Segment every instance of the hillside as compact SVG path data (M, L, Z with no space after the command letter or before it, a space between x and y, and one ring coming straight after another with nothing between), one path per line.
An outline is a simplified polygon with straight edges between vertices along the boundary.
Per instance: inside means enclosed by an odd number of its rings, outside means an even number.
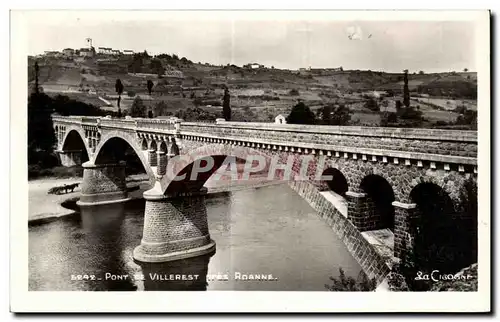
M105 109L116 110L115 81L120 78L124 86L121 108L127 110L136 96L141 97L147 107L155 110L155 116L171 115L187 109L202 108L219 118L224 85L229 88L234 119L244 121L272 121L277 114L287 115L300 99L314 111L327 104L345 104L351 112L351 124L372 125L379 126L381 121L381 112L375 112L365 107L366 101L372 97L380 100L381 110L390 111L397 100L401 100L403 88L403 73L390 73L354 70L336 71L319 69L295 71L267 68L249 69L233 65L217 66L192 62L186 59L164 55L154 57L141 54L132 57L111 58L107 57L65 59L47 58L37 59L40 67L39 81L44 90L52 95L63 94L94 104L100 104ZM409 89L412 97L411 104L417 104L429 122L453 123L460 114L456 112L457 106L476 111L477 74L472 72L463 73L409 74ZM33 58L29 58L29 82L33 83ZM147 92L146 80L151 80L154 84L151 97ZM155 109L159 104L162 109Z

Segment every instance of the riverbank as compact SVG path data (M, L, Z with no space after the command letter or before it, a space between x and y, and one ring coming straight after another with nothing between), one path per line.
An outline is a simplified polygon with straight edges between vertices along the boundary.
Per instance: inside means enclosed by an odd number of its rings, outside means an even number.
M75 213L73 209L66 208L62 205L67 202L75 202L80 198L81 186L76 187L73 192L58 195L56 194L48 194L49 190L54 187L77 183L81 183L82 178L78 177L71 177L69 178L46 178L31 180L28 183L29 189L28 222L32 223L52 220ZM209 180L206 185L209 194L214 194L275 185L283 182L270 181L265 178L252 178L252 180L246 181L229 181L231 180L213 181ZM147 175L132 175L127 178L128 195L132 199L142 199L144 191L150 189L149 181Z
M57 218L73 214L76 211L63 207L64 203L78 200L80 196L81 190L80 184L71 192L60 194L48 194L49 190L54 187L78 183L81 184L82 177L70 177L68 178L46 178L36 179L28 181L29 192L28 205L28 222L32 223L38 221ZM142 193L149 188L149 183L147 175L132 175L127 178L127 187L133 191L129 191L129 196L134 199L138 198L142 198Z

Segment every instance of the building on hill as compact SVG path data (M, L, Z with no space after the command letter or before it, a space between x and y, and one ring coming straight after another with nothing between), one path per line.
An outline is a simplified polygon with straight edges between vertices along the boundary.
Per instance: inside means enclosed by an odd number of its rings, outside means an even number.
M45 57L52 57L56 58L57 57L61 57L63 54L61 52L55 51L45 51L44 54Z
M132 50L123 50L123 54L126 55L133 55L134 53L134 51Z
M104 55L114 55L114 51L116 51L109 47L98 47L98 53ZM119 50L118 51L119 53Z
M87 48L81 48L79 51L79 56L82 57L90 57L88 58L94 57L95 53L95 50Z
M119 50L112 50L112 55L116 56L121 55L121 51Z
M265 68L265 66L261 64L255 63L250 63L245 65L242 67L249 69L256 69Z
M75 53L75 50L71 48L66 48L62 50L62 54L67 57L73 57Z
M285 116L284 116L281 114L280 114L275 117L275 123L278 124L286 124L287 122Z

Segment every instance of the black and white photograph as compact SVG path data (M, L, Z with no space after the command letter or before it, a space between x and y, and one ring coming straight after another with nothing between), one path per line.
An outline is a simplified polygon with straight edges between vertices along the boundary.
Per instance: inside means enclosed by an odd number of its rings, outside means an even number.
M154 294L159 307L162 299L195 296L197 302L212 296L245 296L281 300L290 294L297 301L315 296L327 299L375 297L390 308L392 299L426 294L426 305L457 312L489 307L490 285L489 132L490 121L489 38L490 15L489 11L198 11L12 10L11 15L12 62L11 91L21 105L11 107L13 131L23 134L16 149L23 150L11 170L19 188L11 207L11 247L20 246L10 264L26 267L13 275L19 310L54 308L58 305L26 300L51 296L70 298L83 294L102 310L104 298L124 298L123 303ZM449 304L440 299L464 292L471 300ZM260 311L257 304L248 311Z

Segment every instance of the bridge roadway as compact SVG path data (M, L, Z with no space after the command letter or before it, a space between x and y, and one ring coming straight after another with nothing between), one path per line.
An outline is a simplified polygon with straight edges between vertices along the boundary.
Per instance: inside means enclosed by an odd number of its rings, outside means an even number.
M252 155L261 155L268 159L277 157L282 160L293 159L292 173L298 173L304 155L313 159L306 170L307 181L290 181L289 186L310 203L341 238L366 272L379 277L387 272L387 268L360 233L388 229L394 233L394 256L398 257L412 239L410 219L419 214L418 195L425 191L433 191L436 200L440 200L454 213L460 213L463 206L463 190L469 181L477 182L477 132L451 130L300 125L218 121L214 123L185 122L176 118L164 119L121 119L90 117L68 117L54 116L53 121L58 141L57 148L62 164L68 166L83 163L84 175L80 205L86 206L127 200L125 177L124 150L133 150L150 176L151 189L145 192L146 205L143 238L133 255L137 261L160 262L195 256L213 251L216 246L209 236L204 199L204 183L222 164L225 155L245 160ZM174 168L175 173L191 174L195 161L207 156L214 156L215 162L212 170L195 182L172 182L165 175L167 165L176 155L184 155L188 160ZM327 182L314 179L320 158L324 158L326 168L334 178Z

